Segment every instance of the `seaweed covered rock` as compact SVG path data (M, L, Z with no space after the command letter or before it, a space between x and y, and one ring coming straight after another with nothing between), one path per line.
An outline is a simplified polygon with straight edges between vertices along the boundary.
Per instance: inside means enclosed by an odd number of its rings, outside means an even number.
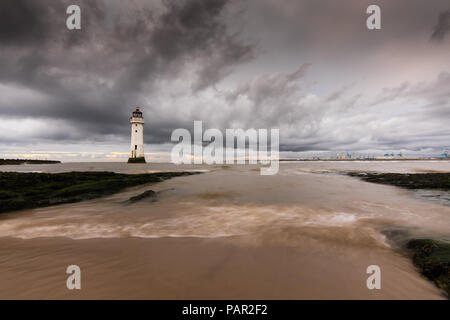
M155 191L151 190L148 190L136 196L129 198L128 203L132 203L143 200L144 199L150 198L153 200L151 201L156 201L156 197L157 193Z
M7 172L0 172L0 213L5 212L60 204L77 202L114 194L126 188L149 183L157 183L171 178L190 175L198 173L199 172L168 172L141 174L121 174L110 172L69 172L53 174L47 173L29 173Z
M351 172L346 173L353 177L357 177L365 181L375 183L384 184L411 189L433 189L450 190L450 173L416 173L412 174L406 173L385 173Z
M23 159L0 159L0 165L13 165L32 164L56 164L61 163L60 161L52 160L43 160Z
M427 239L415 239L407 242L407 248L411 255L414 264L424 276L431 280L439 287L445 290L448 296L450 296L450 244L448 243Z

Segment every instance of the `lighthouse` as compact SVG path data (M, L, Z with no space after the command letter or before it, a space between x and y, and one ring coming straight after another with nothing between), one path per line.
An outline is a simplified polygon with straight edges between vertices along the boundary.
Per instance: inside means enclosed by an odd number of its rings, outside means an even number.
M128 159L128 163L145 163L144 149L143 140L143 130L144 120L142 112L137 107L130 118L131 130L130 158Z

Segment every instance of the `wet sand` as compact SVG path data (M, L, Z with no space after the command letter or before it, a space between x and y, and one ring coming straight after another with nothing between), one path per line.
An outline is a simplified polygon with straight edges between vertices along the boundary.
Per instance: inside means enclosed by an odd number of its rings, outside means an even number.
M440 291L429 282L417 275L411 264L406 258L384 249L368 252L362 248L336 254L304 248L275 245L241 245L230 239L226 242L215 240L182 238L178 239L98 239L94 240L40 239L32 240L0 239L0 267L1 299L222 299L442 299ZM372 264L378 264L382 270L382 290L367 290L365 268ZM75 263L81 267L82 289L69 291L66 287L66 267Z
M450 234L450 208L415 198L410 192L394 187L367 183L344 175L336 174L339 170L354 168L355 164L290 164L283 164L277 176L260 176L258 169L247 166L195 168L208 171L201 175L177 178L160 183L136 187L109 197L78 203L4 214L0 215L0 298L7 299L292 299L443 299L442 292L417 272L408 257L403 256L385 235L400 230L404 237L433 237L447 240ZM168 165L131 166L94 164L72 165L48 167L57 172L89 167L95 170L109 168L119 172L134 170L140 172L171 169ZM82 290L69 291L66 287L66 267L73 264L80 265L82 274ZM366 268L370 265L379 265L382 273L382 290L368 290ZM385 171L436 170L436 164L394 164L381 166ZM160 191L157 202L141 201L131 205L124 204L125 199L149 189ZM450 166L438 164L443 171ZM363 171L367 164L356 165Z

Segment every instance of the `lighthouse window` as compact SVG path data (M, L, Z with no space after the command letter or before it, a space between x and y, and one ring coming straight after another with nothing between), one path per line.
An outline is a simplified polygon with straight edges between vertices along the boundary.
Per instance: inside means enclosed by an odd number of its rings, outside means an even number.
M139 131L135 130L136 133Z

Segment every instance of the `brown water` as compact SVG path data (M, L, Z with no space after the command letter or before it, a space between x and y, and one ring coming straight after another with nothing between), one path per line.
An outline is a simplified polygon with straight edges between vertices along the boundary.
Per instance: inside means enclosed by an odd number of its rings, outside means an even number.
M430 236L448 240L450 236L450 207L417 198L409 191L393 187L368 183L337 173L352 170L392 172L409 172L450 171L450 161L400 162L315 162L281 163L279 175L261 177L257 166L175 166L168 164L131 165L112 163L93 163L46 165L2 166L0 170L56 172L71 171L110 171L132 173L157 171L200 170L204 174L173 179L158 184L136 187L112 196L80 203L4 214L0 217L0 298L191 298L216 299L220 298L353 299L442 299L441 292L415 270L409 259L397 251L395 244L384 235L396 233L396 241L413 237ZM80 265L82 272L82 291L66 290L66 267L72 264ZM366 267L374 264L380 266L382 274L382 290L368 290L366 286ZM160 191L157 203L146 200L130 205L123 203L130 197L149 189Z

